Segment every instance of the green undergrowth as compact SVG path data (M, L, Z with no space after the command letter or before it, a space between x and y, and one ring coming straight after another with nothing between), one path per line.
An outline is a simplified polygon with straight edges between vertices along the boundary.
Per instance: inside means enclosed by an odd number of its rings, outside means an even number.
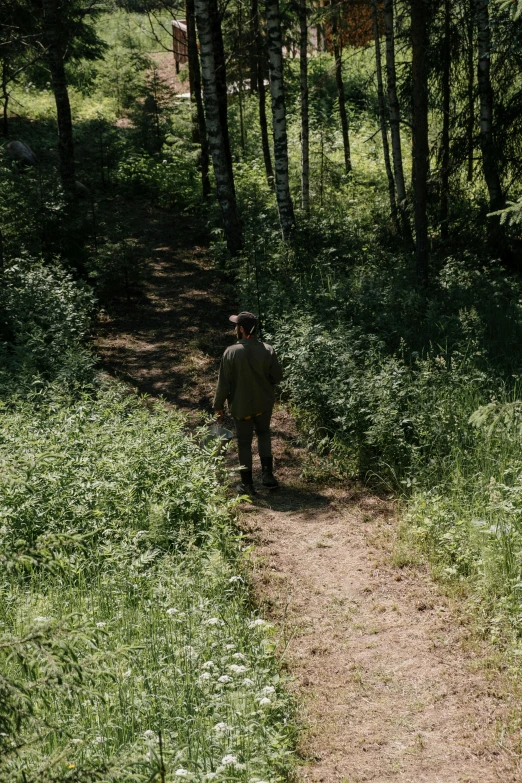
M235 504L228 499L219 478L223 471L221 460L199 444L203 433L189 433L183 414L98 377L86 340L97 304L87 283L80 282L56 259L51 263L24 254L2 269L0 348L0 783L56 783L60 781L145 782L168 780L274 782L286 780L293 763L294 731L293 705L280 677L275 630L255 614L244 566L244 544L234 522Z
M188 779L198 781L283 781L291 762L293 728L289 698L283 689L274 652L276 641L272 627L254 615L242 570L242 543L233 524L232 509L216 480L216 461L184 433L184 417L160 404L147 404L123 388L110 384L94 393L71 396L55 389L38 389L24 402L3 401L0 429L0 542L0 781L61 780L140 781Z
M348 177L331 167L314 171L311 216L299 215L292 242L284 245L275 229L272 199L252 170L239 177L240 195L248 206L246 222L247 250L244 258L230 267L236 277L242 308L261 312L265 337L277 347L285 367L284 397L289 401L311 446L337 465L337 471L393 492L404 500L405 546L430 559L438 576L449 583L468 586L484 634L495 641L522 644L522 481L519 418L522 323L522 285L486 252L485 224L478 218L485 204L481 183L462 189L461 202L452 204L453 240L445 246L432 237L430 281L426 292L416 286L413 254L391 225L378 138L373 149L367 146L368 131L374 126L369 102L352 130L354 172ZM333 136L327 148L328 157L339 164L340 150ZM297 166L298 147L291 148ZM299 181L294 177L296 204Z

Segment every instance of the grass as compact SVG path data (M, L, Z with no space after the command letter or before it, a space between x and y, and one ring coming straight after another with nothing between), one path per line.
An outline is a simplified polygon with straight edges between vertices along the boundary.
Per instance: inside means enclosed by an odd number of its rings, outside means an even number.
M232 511L215 479L215 461L183 433L183 417L159 405L147 405L125 390L109 385L94 397L86 395L75 401L52 392L29 403L4 407L0 437L3 576L0 593L0 687L2 691L0 781L54 780L152 781L163 777L221 781L284 780L291 764L293 736L290 701L282 685L274 652L274 630L253 612L242 570L241 541L232 523Z

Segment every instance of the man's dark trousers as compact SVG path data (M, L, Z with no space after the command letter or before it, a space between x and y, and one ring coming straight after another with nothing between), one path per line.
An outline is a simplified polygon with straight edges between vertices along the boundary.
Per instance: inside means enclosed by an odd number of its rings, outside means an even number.
M254 430L257 434L259 455L261 460L272 457L271 443L270 424L272 410L245 420L238 419L234 419L236 429L238 444L238 453L241 469L248 470L252 470L252 445Z

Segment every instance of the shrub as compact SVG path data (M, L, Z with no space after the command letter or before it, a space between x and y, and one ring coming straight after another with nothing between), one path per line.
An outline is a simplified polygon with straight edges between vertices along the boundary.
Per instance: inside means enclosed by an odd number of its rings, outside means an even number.
M0 329L0 350L2 357L4 382L15 374L20 378L30 378L38 374L47 379L63 378L73 383L81 383L88 379L92 366L90 354L80 345L88 333L91 318L94 311L94 301L92 295L87 287L73 280L72 276L57 263L52 266L27 258L20 258L2 272L2 287L0 293L0 310L3 314Z

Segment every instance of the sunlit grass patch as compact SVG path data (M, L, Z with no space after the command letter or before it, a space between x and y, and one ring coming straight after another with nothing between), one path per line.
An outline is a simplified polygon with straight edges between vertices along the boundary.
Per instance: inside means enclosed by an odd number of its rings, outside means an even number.
M215 479L215 463L184 434L182 416L159 405L150 410L132 395L111 386L92 397L69 401L58 394L4 411L0 432L2 579L0 589L0 707L0 780L23 781L43 768L53 781L81 775L81 780L151 781L165 769L169 779L214 780L283 780L291 763L293 728L290 700L280 682L272 628L252 613L246 581L241 572L240 540L232 524L231 511Z

